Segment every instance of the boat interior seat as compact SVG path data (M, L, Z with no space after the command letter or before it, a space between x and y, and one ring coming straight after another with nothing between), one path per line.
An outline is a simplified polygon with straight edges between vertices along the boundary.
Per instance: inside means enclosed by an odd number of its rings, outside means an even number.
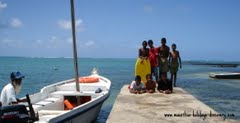
M64 108L64 104L62 99L58 98L55 98L51 97L49 98L48 98L44 100L34 103L32 105L35 111L44 110L63 110Z
M47 98L49 96L46 94L40 93L36 93L32 95L30 95L31 103L33 104L39 102L39 100L43 100Z
M57 115L62 114L68 112L68 110L42 110L38 111L38 112L40 116L43 115Z

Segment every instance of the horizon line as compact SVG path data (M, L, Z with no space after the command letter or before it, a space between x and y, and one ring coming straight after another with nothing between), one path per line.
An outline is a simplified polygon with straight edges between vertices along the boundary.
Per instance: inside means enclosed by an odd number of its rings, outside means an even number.
M58 58L73 59L73 57L69 57L57 56L49 56L51 57L47 56L1 56L0 54L0 58L6 57L8 58L12 58L10 57L15 58L13 57L18 58L48 58L50 59L53 58L51 59ZM201 61L205 61L203 62L210 61L217 61L232 62L240 62L240 60L218 60L214 59L216 60L212 59L182 59L182 61L199 61L197 62ZM137 56L136 58L130 57L132 58L128 57L124 57L126 58L120 57L79 57L77 58L90 59L137 59Z

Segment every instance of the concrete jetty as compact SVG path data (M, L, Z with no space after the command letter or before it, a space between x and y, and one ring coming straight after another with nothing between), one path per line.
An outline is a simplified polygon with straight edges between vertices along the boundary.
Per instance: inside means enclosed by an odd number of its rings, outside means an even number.
M174 122L181 123L235 123L240 122L232 119L236 114L222 114L217 112L197 99L193 96L182 89L178 87L174 89L174 93L170 94L164 94L156 92L157 93L151 94L147 93L143 94L133 94L129 93L128 86L126 85L122 87L122 88L115 102L111 112L107 121L107 123L176 123Z

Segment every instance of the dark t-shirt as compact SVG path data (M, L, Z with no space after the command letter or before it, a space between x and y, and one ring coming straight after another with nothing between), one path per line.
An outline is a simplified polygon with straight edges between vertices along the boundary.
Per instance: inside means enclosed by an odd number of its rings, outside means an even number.
M171 81L167 79L167 82L163 82L162 80L158 81L158 85L157 89L159 90L163 90L164 91L169 89L171 92L173 90L172 83Z

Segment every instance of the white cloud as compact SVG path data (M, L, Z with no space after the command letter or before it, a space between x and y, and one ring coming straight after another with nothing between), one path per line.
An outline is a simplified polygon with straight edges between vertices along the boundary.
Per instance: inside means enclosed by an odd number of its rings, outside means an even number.
M75 25L76 23L75 27L76 25L76 30L79 31L83 31L84 30L83 25L83 21L81 19L77 19L79 20L76 20Z
M36 48L40 48L43 47L43 41L41 40L37 40L32 43L32 47Z
M1 46L4 47L10 47L13 41L8 39L3 39L1 42Z
M51 36L49 40L47 44L46 42L46 48L58 48L58 46L60 42L59 38L58 40L56 36L52 36L52 38Z
M56 36L52 36L50 39L50 41L56 41L57 37Z
M64 29L71 29L71 22L69 21L64 20L60 20L58 23L59 26Z
M37 40L36 43L38 44L42 44L44 42L41 40Z
M61 49L65 49L70 47L72 45L69 45L73 43L72 42L71 38L63 38L55 36L51 36L47 41L42 42L43 45L44 43L44 48L50 49L48 48Z
M21 27L23 25L21 20L17 18L13 18L10 22L10 26L16 28Z
M70 47L72 43L72 39L70 38L61 38L56 36L53 36L49 37L50 38L44 40L40 39L35 40L31 41L29 41L29 43L28 47L31 47L45 49L47 50L52 49L65 49Z
M59 27L63 29L70 30L72 28L71 21L63 20L62 20L58 21L58 23ZM77 19L75 22L75 26L77 31L83 31L84 30L83 27L83 21L81 19Z
M24 41L18 40L4 39L0 42L1 43L1 47L5 47L6 49L6 47L11 48L24 48L25 46L23 42Z
M153 10L152 6L148 5L144 5L144 12L147 13L152 13L153 11Z
M86 47L90 47L95 45L95 42L93 41L88 41L84 44Z
M71 37L67 39L66 42L70 44L72 44L72 38Z
M20 28L23 24L21 20L17 18L13 18L7 21L1 20L0 21L0 28Z
M0 1L0 11L8 6L7 5L7 4Z

